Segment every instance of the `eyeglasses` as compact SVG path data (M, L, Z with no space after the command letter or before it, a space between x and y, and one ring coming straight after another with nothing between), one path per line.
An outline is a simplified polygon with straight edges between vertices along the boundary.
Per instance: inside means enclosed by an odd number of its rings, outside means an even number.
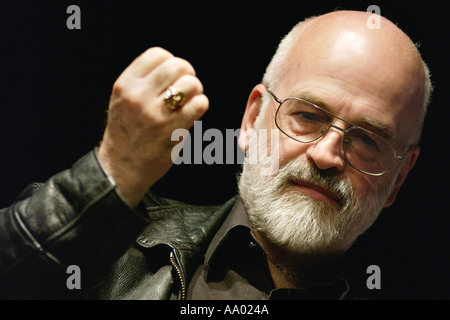
M393 146L385 139L379 135L359 126L355 125L332 114L318 106L308 101L295 97L290 97L284 100L280 100L274 93L269 90L268 91L279 105L275 115L275 124L280 131L293 140L304 143L309 143L320 139L332 128L336 129L344 133L343 144L343 150L345 158L348 164L359 172L373 176L380 176L386 173L391 167L395 160L402 161L414 145L410 146L403 155L398 156ZM350 126L348 129L343 129L332 123L333 118L339 119Z

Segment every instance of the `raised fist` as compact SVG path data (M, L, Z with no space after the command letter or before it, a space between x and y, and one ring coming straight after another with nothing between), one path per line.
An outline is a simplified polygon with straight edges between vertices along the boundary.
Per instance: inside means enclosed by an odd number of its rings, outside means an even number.
M99 156L105 168L117 183L118 190L128 204L134 206L138 204L147 190L169 170L172 164L171 155L172 147L179 142L171 140L172 132L179 128L189 129L204 113L208 108L209 103L207 98L203 93L203 86L196 76L195 71L191 64L185 60L175 57L166 50L159 48L150 48L129 65L114 83L108 113L107 125L99 150ZM182 104L173 109L166 104L168 88L183 94Z

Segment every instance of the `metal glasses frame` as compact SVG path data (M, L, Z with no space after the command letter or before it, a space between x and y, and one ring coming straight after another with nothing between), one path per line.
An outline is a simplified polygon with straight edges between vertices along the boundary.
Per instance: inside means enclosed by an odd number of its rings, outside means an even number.
M332 127L344 133L344 138L342 144L344 155L346 161L351 167L360 172L368 175L375 176L381 176L390 170L395 160L402 161L415 144L410 145L406 151L401 155L397 155L395 149L390 142L389 142L381 136L362 127L356 125L333 114L309 101L296 97L289 97L283 100L279 99L272 91L266 88L270 94L279 105L275 114L274 120L276 127L288 137L298 142L303 143L310 143L318 140L325 136ZM281 106L281 105L288 100L297 100L306 103L311 106L323 112L324 112L332 118L335 118L351 126L347 129L344 129L337 126L330 121L329 127L325 129L327 130L322 130L321 134L316 138L306 141L301 141L294 138L288 134L280 128L277 122L277 116ZM356 167L349 161L347 157L345 144L347 140L346 137L349 132L356 129L359 129L364 131L377 137L383 141L386 145L390 147L393 156L390 161L386 168L383 172L379 173L373 173L360 169Z

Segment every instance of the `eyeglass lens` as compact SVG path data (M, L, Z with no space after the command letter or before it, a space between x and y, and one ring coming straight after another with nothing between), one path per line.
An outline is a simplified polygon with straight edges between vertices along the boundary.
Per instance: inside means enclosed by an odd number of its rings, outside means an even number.
M278 127L284 134L297 141L307 143L318 139L324 135L330 128L333 118L331 115L306 101L293 98L288 98L280 106L276 115L276 123ZM393 160L394 152L391 146L382 138L371 132L358 127L352 127L345 131L345 137L343 143L345 156L350 165L359 170L374 174L384 173L390 166Z

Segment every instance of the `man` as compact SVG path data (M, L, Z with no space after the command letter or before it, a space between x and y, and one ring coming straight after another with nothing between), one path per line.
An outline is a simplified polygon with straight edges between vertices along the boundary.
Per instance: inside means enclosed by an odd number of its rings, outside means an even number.
M160 48L151 48L135 60L119 77L113 87L106 129L100 147L77 162L72 168L53 177L44 184L34 184L22 192L16 203L0 212L1 239L0 291L3 298L49 298L86 297L96 299L265 299L313 298L348 299L361 297L354 279L357 274L350 249L355 240L374 222L383 207L391 205L419 154L418 141L431 90L428 70L411 40L388 19L382 19L380 28L367 28L368 13L363 12L339 11L308 19L298 25L283 39L260 84L250 94L242 123L239 145L247 154L239 184L239 195L220 207L192 206L158 197L148 190L171 168L172 134L178 128L189 128L208 109L208 100L192 66L187 62ZM83 284L74 289L68 278L67 266L78 266ZM254 150L260 155L266 151L273 167L269 173L260 161L251 161Z

